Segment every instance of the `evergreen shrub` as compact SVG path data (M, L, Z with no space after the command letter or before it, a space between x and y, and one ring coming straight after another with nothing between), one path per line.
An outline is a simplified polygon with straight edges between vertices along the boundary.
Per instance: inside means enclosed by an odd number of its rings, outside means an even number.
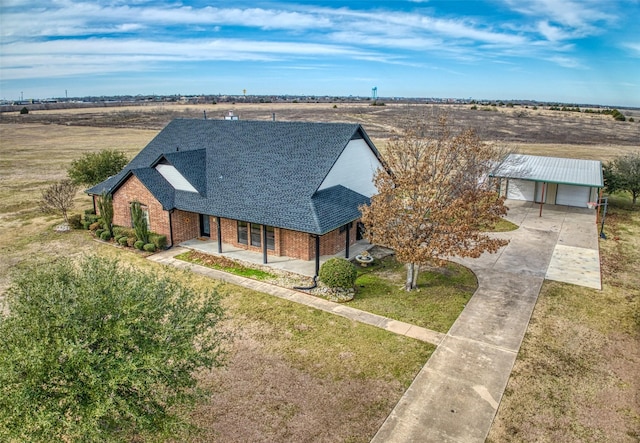
M347 260L342 258L331 258L320 267L319 276L320 280L326 285L331 288L340 288L349 289L354 287L357 276L357 270L355 266Z

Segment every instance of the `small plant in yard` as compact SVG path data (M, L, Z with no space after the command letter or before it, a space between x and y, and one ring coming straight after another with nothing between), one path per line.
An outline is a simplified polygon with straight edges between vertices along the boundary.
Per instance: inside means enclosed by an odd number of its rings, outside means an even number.
M152 243L148 243L143 245L143 250L147 252L155 252L156 250L156 248L154 244Z
M144 244L145 246L145 242L141 240L138 240L134 242L134 247L139 250L143 250Z
M69 180L63 180L50 186L46 190L42 192L42 197L40 203L40 209L45 213L51 213L60 212L64 218L64 222L68 224L69 222L67 213L74 205L73 200L77 191L77 186Z
M339 302L344 302L352 300L355 292L354 288L357 275L357 270L353 263L343 258L331 258L323 264L320 268L318 276L321 282L329 288L324 294L329 300Z
M136 237L136 239L143 242L143 245L148 243L149 235L149 229L140 204L138 201L132 203L131 208L132 219Z
M69 220L69 226L73 229L82 229L83 227L82 220L82 216L79 214L74 214L68 218Z
M113 221L114 213L112 195L110 194L103 193L97 202L103 227L113 237Z

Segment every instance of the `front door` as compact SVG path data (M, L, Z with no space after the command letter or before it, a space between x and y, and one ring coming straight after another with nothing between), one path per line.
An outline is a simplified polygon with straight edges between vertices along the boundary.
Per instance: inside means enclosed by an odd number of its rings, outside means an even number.
M200 227L200 236L203 237L210 237L210 217L207 215L201 214L199 215Z

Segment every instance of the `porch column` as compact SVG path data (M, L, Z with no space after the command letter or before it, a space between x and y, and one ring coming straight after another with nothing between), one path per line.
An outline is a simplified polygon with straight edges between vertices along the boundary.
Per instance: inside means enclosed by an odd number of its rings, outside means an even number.
M320 236L316 234L315 241L315 276L318 276L320 267Z
M344 226L346 226L346 241L345 254L345 258L348 259L349 257L350 236L350 227L351 223L348 223Z
M222 252L222 248L221 229L221 219L218 215L218 217L216 217L217 235L217 241L218 253L221 254Z
M262 225L262 239L263 259L263 264L267 264L267 229L266 225Z

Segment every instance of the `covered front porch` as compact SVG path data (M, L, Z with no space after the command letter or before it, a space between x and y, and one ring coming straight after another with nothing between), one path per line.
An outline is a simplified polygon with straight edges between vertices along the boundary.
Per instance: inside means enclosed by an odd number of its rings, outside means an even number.
M178 245L186 248L212 255L222 255L228 258L262 266L268 266L273 268L311 277L315 276L316 268L329 259L335 257L346 258L346 250L343 250L333 255L320 255L318 265L314 259L309 261L283 256L273 256L269 255L266 264L264 261L264 255L259 252L250 251L224 242L221 245L221 252L218 252L218 241L207 238L195 238L181 243ZM359 240L350 246L348 258L352 258L371 248L371 244L365 240Z

